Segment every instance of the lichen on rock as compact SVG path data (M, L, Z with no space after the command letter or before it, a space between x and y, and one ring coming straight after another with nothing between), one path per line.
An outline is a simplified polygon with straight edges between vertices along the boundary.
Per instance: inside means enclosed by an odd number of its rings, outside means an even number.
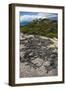
M43 76L52 76L57 75L58 60L58 50L57 43L57 39L53 38L55 39L53 39L46 37L42 36L34 35L21 34L20 39L20 76L23 77L28 77ZM25 68L26 70L24 70L24 66ZM27 70L28 67L29 70Z

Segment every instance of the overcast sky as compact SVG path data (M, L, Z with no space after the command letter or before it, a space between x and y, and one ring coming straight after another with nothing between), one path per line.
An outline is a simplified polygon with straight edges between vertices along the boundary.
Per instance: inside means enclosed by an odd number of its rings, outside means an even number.
M46 18L57 17L57 14L53 13L49 13L39 12L20 12L20 23L27 22L29 22L36 19L42 18L42 19Z

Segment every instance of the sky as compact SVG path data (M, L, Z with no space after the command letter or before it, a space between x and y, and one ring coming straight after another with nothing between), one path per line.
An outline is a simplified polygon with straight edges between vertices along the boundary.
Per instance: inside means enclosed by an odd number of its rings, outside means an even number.
M23 25L24 25L32 21L33 20L41 18L42 19L47 18L51 18L58 17L57 14L53 13L49 13L39 12L20 12L20 24Z

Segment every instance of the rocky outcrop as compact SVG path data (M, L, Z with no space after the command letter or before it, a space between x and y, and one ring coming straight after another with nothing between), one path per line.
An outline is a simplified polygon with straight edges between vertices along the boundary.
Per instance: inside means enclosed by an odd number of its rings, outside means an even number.
M35 35L31 35L23 34L21 32L20 37L20 77L31 77L35 76L33 77L38 76L52 76L57 75L58 58L58 51L57 40L58 39L54 38L53 39L42 36Z

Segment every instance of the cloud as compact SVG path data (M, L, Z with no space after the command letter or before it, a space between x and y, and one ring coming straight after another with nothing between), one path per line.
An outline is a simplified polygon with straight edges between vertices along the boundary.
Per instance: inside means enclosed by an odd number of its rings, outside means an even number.
M57 14L47 13L41 13L39 12L35 14L24 14L22 15L21 13L20 18L20 22L27 22L25 21L29 22L36 19L42 18L42 19L46 18L55 17L57 16Z
M21 15L20 18L20 22L29 21L27 22L37 19L42 18L46 18L46 17L43 13L39 13L35 15Z

